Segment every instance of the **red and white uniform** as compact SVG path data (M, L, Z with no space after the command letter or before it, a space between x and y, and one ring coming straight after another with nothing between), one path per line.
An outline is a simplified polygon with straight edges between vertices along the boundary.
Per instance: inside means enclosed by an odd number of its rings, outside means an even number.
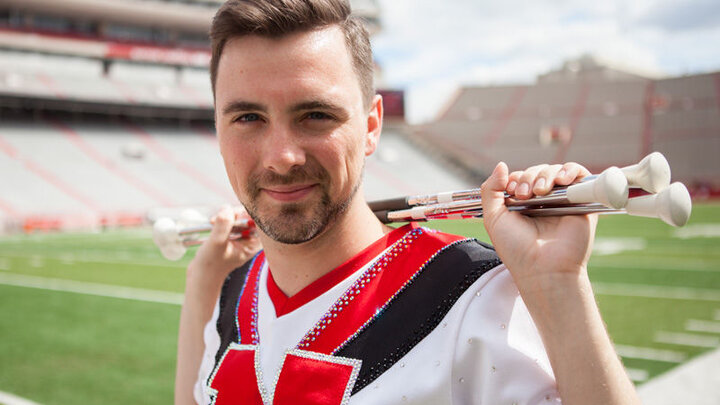
M239 301L231 304L239 309L236 321L240 341L232 343L218 356L221 345L219 304L205 330L205 352L195 388L195 399L199 404L248 403L285 405L302 403L379 405L384 404L560 404L551 369L539 335L507 269L498 262L454 295L442 317L406 352L385 348L392 353L404 353L401 357L393 356L370 365L369 360L346 357L336 347L355 343L355 336L370 332L391 309L394 302L416 284L424 290L413 293L429 295L437 292L420 285L421 271L430 271L429 263L457 243L471 243L456 237L409 225L392 232L289 299L276 286L266 262L259 256L251 269ZM379 368L381 372L359 374L365 386L352 392L364 361L364 367ZM417 329L407 330L401 321L396 323L393 337L407 333L410 342ZM338 385L333 391L298 397L300 390L324 390L329 385ZM247 356L245 367L233 369L229 362ZM372 313L366 320L360 315L344 316L371 307ZM416 266L392 284L388 279L412 266ZM420 266L399 263L405 259L420 261ZM442 277L444 269L433 268L433 272ZM425 259L417 254L418 250L427 251ZM428 278L423 285L430 286L434 283ZM396 309L392 316L403 319ZM388 266L379 266L381 260L389 262ZM353 322L360 326L344 326Z

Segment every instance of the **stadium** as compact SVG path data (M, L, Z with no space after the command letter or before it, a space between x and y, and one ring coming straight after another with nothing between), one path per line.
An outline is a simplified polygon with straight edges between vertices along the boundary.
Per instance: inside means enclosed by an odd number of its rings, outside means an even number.
M179 312L190 253L175 263L164 259L152 242L151 224L160 217L178 217L189 208L208 216L225 204L238 204L227 179L215 136L208 68L210 54L207 30L221 0L0 0L0 253L0 404L165 403L172 401ZM674 180L687 184L695 203L689 225L675 229L655 219L619 215L602 217L589 270L596 296L611 336L627 370L647 404L683 403L667 394L683 384L689 389L704 390L689 383L708 362L717 361L720 344L720 258L716 249L720 235L720 106L720 72L657 78L618 69L585 56L539 76L534 84L459 88L433 121L416 125L405 123L404 90L385 87L379 65L375 76L387 110L380 150L366 161L364 181L367 200L471 188L480 184L500 159L513 169L541 163L578 161L597 173L611 166L629 166L654 150L668 157ZM478 220L428 222L428 226L490 241ZM381 10L375 0L351 2L372 33L381 31Z

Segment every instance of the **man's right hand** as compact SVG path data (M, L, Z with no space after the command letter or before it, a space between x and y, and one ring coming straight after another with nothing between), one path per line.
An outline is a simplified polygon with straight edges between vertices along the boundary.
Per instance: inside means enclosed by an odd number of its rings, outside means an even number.
M261 248L260 242L254 233L250 233L250 237L237 240L229 240L234 221L250 218L243 207L232 208L227 206L221 209L210 221L213 227L207 239L197 251L195 256L189 264L188 271L198 271L211 278L219 278L224 279L231 271L240 266L252 258Z
M225 207L209 221L214 225L207 240L199 248L187 269L185 295L180 320L177 365L175 385L175 405L195 405L193 389L198 378L198 373L204 350L203 329L212 316L213 309L218 299L222 285L229 273L249 260L261 247L259 240L255 235L238 240L229 240L235 220L249 217L242 207L235 208Z

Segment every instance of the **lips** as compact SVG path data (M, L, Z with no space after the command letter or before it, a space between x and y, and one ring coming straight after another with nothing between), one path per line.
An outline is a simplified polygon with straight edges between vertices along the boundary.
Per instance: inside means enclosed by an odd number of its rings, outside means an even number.
M262 188L261 190L273 199L283 202L292 202L299 201L312 192L318 186L315 184L310 184L308 185L283 185L273 186L266 188Z

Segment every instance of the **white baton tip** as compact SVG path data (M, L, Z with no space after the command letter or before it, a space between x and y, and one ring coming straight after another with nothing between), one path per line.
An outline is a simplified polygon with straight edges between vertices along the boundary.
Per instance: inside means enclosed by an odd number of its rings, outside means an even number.
M153 239L157 246L161 247L169 242L179 239L178 229L176 224L174 220L168 217L164 217L158 219L153 226Z
M681 183L675 182L659 193L633 198L629 201L625 209L631 215L659 218L668 224L677 227L684 226L689 219L692 209L692 203L690 195L686 187Z
M178 260L182 258L186 252L187 248L186 248L181 244L170 244L160 248L161 253L166 259L174 261Z
M587 181L572 185L567 188L567 199L572 203L599 203L608 207L619 209L624 207L628 200L628 182L622 171L616 167L610 167L604 171L593 180Z
M179 235L177 224L170 218L165 217L157 220L153 226L153 240L163 256L169 260L178 260L185 254L186 249L183 245Z
M631 186L639 187L651 193L658 193L670 185L671 171L668 161L660 152L653 152L645 157L639 163L621 169Z

